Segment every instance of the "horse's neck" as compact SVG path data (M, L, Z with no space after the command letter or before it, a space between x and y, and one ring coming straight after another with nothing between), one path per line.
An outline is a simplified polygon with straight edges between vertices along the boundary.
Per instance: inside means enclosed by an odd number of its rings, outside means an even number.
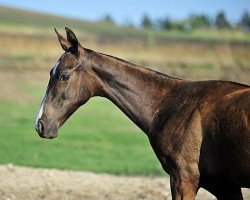
M164 99L171 91L171 88L167 86L173 84L168 84L171 80L169 77L158 73L152 70L137 66L122 60L108 56L109 55L98 54L98 58L95 59L94 70L102 83L102 95L111 100L115 104L136 124L147 134L148 134L152 124L155 115L158 110Z

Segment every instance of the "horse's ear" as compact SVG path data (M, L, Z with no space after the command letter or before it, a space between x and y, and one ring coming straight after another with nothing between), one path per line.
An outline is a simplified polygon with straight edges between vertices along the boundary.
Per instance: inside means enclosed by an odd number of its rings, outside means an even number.
M59 42L60 42L61 46L65 52L66 51L71 47L71 46L68 40L58 33L58 31L54 28L55 31L58 37Z
M73 53L78 53L78 47L80 46L80 42L79 44L78 40L75 35L73 31L66 27L65 28L66 32L68 41L70 42Z

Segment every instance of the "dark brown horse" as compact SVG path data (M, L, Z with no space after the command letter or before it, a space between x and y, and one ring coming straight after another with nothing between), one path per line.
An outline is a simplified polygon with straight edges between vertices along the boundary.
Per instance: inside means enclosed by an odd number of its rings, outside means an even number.
M164 74L142 67L135 65L115 57L90 50L81 46L75 35L70 29L66 28L67 40L56 31L60 43L65 52L60 58L50 73L50 79L45 96L43 100L35 122L36 130L42 138L53 138L57 136L58 128L82 105L94 96L102 96L108 98L116 105L137 125L143 130L148 137L153 148L165 171L170 175L172 199L194 199L199 188L202 187L209 191L219 199L242 199L241 187L250 187L250 87L246 85L224 81L188 81L170 77Z

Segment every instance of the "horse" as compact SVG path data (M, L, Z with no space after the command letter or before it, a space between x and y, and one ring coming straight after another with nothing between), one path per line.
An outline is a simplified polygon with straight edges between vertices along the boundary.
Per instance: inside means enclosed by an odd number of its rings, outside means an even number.
M217 80L201 81L190 81L172 77L156 71L134 64L113 56L91 50L83 47L78 40L73 31L65 27L67 37L62 37L55 28L59 42L64 52L50 72L50 78L45 95L43 99L35 121L35 128L41 138L54 139L58 134L58 130L75 111L92 97L99 96L107 98L111 101L146 134L155 153L166 173L170 175L171 194L174 200L183 199L187 200L195 199L198 190L202 187L219 199L243 199L241 188L250 188L250 86L234 82Z

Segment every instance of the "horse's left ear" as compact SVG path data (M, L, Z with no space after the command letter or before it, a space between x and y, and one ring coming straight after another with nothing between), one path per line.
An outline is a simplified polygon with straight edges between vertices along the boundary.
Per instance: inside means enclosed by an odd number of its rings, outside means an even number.
M78 41L78 40L75 35L73 31L66 27L65 28L67 36L67 40L70 42L73 53L78 53L79 48L80 44Z

